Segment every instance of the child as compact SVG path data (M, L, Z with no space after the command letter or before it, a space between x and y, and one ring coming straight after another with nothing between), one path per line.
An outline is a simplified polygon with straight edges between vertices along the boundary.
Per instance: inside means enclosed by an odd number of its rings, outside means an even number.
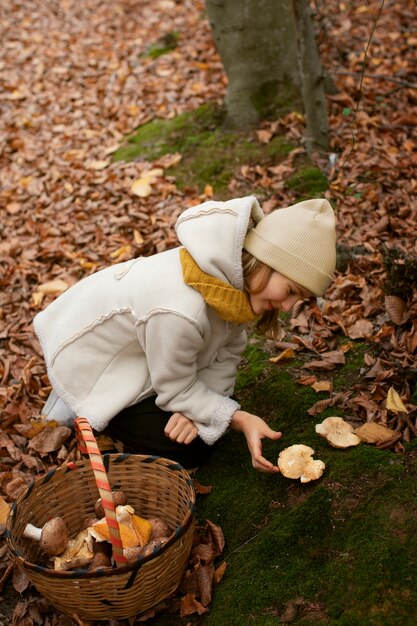
M214 444L230 427L244 434L252 459L253 468L266 472L279 472L278 468L262 455L262 438L278 439L282 434L273 430L258 416L245 412L232 396L237 370L246 342L246 326L254 321L259 332L274 330L280 310L289 311L299 299L322 295L332 279L335 266L335 217L329 202L323 199L309 200L273 212L265 217L255 197L246 197L223 202L209 201L185 210L177 220L176 230L181 246L149 257L141 257L106 268L75 284L35 317L34 326L43 350L53 390L43 410L47 419L69 424L77 415L86 417L94 430L106 432L123 443L128 451L169 457L189 468L200 464L210 453Z

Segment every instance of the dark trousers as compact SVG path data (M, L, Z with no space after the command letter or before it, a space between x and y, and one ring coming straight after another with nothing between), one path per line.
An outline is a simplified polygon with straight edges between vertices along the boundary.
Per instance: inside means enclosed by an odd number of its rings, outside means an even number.
M180 444L169 439L164 433L164 429L172 413L161 410L155 403L155 395L135 405L125 408L111 420L105 432L113 439L121 441L124 445L124 451L139 454L154 455L169 458L179 463L186 468L192 468L200 465L210 456L215 446L205 444L199 436L189 444Z

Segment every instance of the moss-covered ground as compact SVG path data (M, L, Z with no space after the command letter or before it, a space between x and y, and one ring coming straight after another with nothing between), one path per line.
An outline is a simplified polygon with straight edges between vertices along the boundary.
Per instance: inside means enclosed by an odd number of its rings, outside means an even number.
M155 618L154 624L198 624L202 626L275 626L282 623L293 623L298 625L387 626L417 624L417 453L411 444L402 456L364 444L345 450L334 449L315 433L314 425L333 412L322 413L319 418L309 416L307 410L318 398L313 390L297 384L293 379L290 365L278 366L268 361L269 355L262 342L253 341L249 346L240 371L236 394L245 409L263 416L273 428L283 431L282 440L264 443L265 456L275 460L282 449L295 443L310 445L326 466L323 478L306 485L279 475L267 475L253 471L243 437L239 433L229 432L219 443L209 463L197 471L197 481L213 487L211 494L198 496L197 517L201 523L207 518L220 525L225 535L226 545L222 558L227 562L226 574L216 588L207 615L178 619L166 615ZM345 390L355 373L359 376L360 358L346 365ZM343 367L337 384L342 388ZM366 346L359 343L357 352L362 353Z
M270 362L266 343L253 338L248 346L239 374L236 396L244 408L265 418L271 426L283 433L282 440L264 444L264 455L274 461L282 449L296 443L310 445L315 451L315 457L325 461L326 469L320 480L305 484L276 475L261 474L252 469L245 442L241 434L229 431L218 443L211 460L197 471L196 480L212 487L212 493L197 498L197 518L202 524L206 518L221 526L227 542L222 557L227 563L225 575L216 588L207 614L182 617L162 613L150 622L156 626L274 626L278 624L358 626L416 626L417 619L417 445L409 444L402 455L364 444L345 450L334 449L315 433L315 424L330 415L342 413L331 408L312 418L307 411L318 399L316 391L295 382L292 371L303 363L275 364ZM222 129L223 111L210 104L172 120L150 122L129 137L116 155L117 159L156 159L164 153L180 152L183 160L170 172L181 187L212 185L218 198L225 194L230 178L240 165L276 163L293 147L279 137L267 145L259 143L249 132L235 133ZM300 162L297 172L285 183L301 197L315 197L327 187L326 175L306 162ZM360 341L347 354L346 364L331 376L335 390L345 390L360 379L364 353L373 349Z
M229 197L227 187L232 177L238 173L241 164L267 166L278 164L295 146L282 137L276 136L267 144L260 142L254 131L225 129L223 125L225 114L223 109L214 103L208 103L196 109L169 120L156 119L140 127L128 137L114 156L114 160L155 160L167 153L181 153L181 161L169 169L169 175L174 177L179 188L184 189L195 187L202 191L208 183L213 187L216 198ZM328 185L326 177L319 169L308 164L300 163L300 167L288 182L288 187L297 190L302 197L310 197L324 191ZM266 191L249 186L246 189L244 181L240 180L240 185L235 195L253 194L263 196Z

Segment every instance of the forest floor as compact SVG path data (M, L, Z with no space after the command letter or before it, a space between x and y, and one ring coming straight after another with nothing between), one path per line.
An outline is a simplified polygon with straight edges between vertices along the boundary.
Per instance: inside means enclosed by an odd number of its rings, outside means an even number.
M272 458L292 442L310 444L328 468L320 482L306 485L253 472L242 439L232 432L222 440L211 462L197 473L197 481L212 487L211 493L198 495L197 516L219 525L224 531L226 572L206 608L196 604L193 610L131 618L130 625L148 617L151 623L267 626L279 623L391 626L417 623L415 522L416 518L417 340L417 141L416 2L384 4L377 1L315 4L318 40L323 62L336 88L328 97L331 152L308 159L303 142L304 118L297 112L259 124L258 129L226 136L213 124L228 84L199 0L96 0L51 2L14 0L0 9L0 247L2 292L0 296L0 495L11 505L34 479L77 456L73 434L58 428L41 429L36 418L50 390L44 363L31 324L34 315L70 285L100 268L141 255L149 255L177 245L173 224L183 209L208 199L255 194L266 212L318 194L328 198L336 209L338 226L338 273L324 300L298 311L294 319L283 321L281 336L274 342L251 342L241 369L237 393L245 405L285 433L282 440L265 451ZM86 620L66 617L41 598L11 561L4 534L0 538L0 622L15 626L88 624ZM341 415L356 427L364 423L384 424L396 433L386 445L361 445L348 450L334 450L314 432L314 424L331 415ZM144 128L151 133L151 148L164 133L164 149L145 151ZM143 182L150 169L159 170L148 188ZM400 408L387 402L389 391L403 403ZM199 160L198 145L204 145L205 162ZM109 619L108 626L129 623Z

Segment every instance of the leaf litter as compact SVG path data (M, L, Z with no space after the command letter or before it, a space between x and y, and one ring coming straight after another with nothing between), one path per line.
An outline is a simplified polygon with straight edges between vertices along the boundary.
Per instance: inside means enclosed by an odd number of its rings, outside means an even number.
M0 376L0 534L10 505L33 479L62 463L78 459L72 432L52 424L47 429L37 418L50 389L40 349L30 324L35 314L72 283L103 267L138 256L163 251L177 244L173 225L182 209L214 196L210 180L202 193L193 188L180 192L168 168L180 161L181 154L166 155L154 162L113 163L111 158L124 136L151 119L173 117L211 100L222 101L227 83L200 0L122 0L114 2L64 0L58 4L14 0L3 7L0 19L0 211L1 215ZM328 395L308 409L312 417L330 406L342 410L358 428L374 425L387 430L362 431L363 440L376 439L376 445L401 452L404 442L416 436L417 263L417 141L416 39L412 27L416 5L410 0L379 13L379 4L354 2L335 11L333 4L316 6L317 37L324 65L329 69L335 88L328 98L331 135L331 155L313 157L331 183L325 195L337 207L339 259L337 275L324 300L300 309L290 323L290 333L277 340L272 362L287 361L302 353L306 362L298 381ZM257 189L266 212L300 199L285 183L305 153L302 140L305 130L303 115L293 112L279 119L259 124L257 139L266 145L279 133L298 145L281 163L271 167L244 165L228 187L232 197L243 180ZM214 566L207 553L220 557L223 539L204 526L202 546L192 551L185 593L177 609L184 615L205 613L211 597L211 584L220 580L226 565ZM363 377L346 392L335 391L326 373L341 368L351 345L364 338L372 347L364 356ZM74 624L35 594L16 601L11 624ZM0 593L9 581L20 595L28 588L28 580L10 562L4 541L0 545ZM145 56L150 42L162 41L170 31L178 33L176 48L156 58ZM129 624L148 620L154 613L130 619ZM386 431L396 433L386 442ZM199 485L201 494L211 490Z

